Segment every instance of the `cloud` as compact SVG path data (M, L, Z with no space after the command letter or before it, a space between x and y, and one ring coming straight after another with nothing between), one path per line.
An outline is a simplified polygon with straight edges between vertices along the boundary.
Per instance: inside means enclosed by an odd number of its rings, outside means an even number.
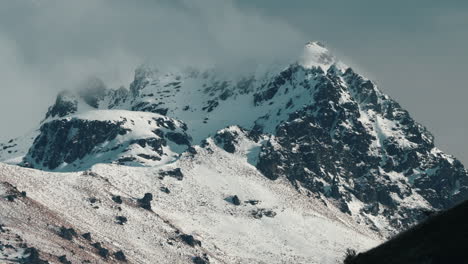
M254 12L238 9L232 0L141 0L137 1L119 0L20 0L14 1L0 0L0 77L3 81L0 87L0 122L12 124L0 134L10 136L24 130L25 126L33 127L40 119L47 106L54 100L54 96L59 90L72 88L90 76L98 76L104 80L109 87L128 86L133 76L134 69L140 64L148 62L159 66L204 65L226 65L235 67L247 63L266 63L272 60L284 60L296 55L306 41L304 35L283 21ZM19 105L11 102L25 102Z

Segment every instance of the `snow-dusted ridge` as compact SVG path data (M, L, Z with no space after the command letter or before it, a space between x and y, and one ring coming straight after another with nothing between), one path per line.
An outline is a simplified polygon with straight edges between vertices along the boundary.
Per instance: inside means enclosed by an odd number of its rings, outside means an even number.
M468 179L466 170L459 161L439 150L434 144L433 136L396 102L379 90L375 83L362 76L338 60L319 42L311 42L306 45L303 56L294 64L266 67L251 73L229 74L218 69L202 70L191 68L166 72L147 66L138 67L129 89L108 90L101 82L93 80L81 91L60 93L34 136L13 140L0 146L0 160L38 169L42 171L2 165L4 180L31 193L30 197L54 212L65 212L59 220L84 232L89 229L99 233L99 239L125 251L132 263L150 263L155 259L176 259L175 263L190 263L192 257L206 254L212 263L333 263L341 258L346 247L367 248L381 239L423 220L431 211L447 208L468 197ZM167 248L165 241L154 246L150 241L177 240L174 228L202 239L202 247ZM130 220L123 229L146 237L141 241L128 232L124 244L112 219L119 211ZM155 194L153 215L133 206L146 191ZM114 192L129 199L121 211L108 199ZM93 194L104 204L97 209L88 209L85 196ZM14 203L2 201L5 210L20 214ZM62 199L76 204L76 208L65 208L53 201ZM64 252L52 246L40 249L55 256ZM40 226L38 233L53 232L49 227ZM232 205L234 195L241 200L240 205ZM162 224L157 226L146 223L148 219ZM47 193L55 184L60 188L52 193Z

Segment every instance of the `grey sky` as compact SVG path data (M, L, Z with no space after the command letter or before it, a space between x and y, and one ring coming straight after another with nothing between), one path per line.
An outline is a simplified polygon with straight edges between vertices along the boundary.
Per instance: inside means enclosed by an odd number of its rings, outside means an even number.
M140 0L136 1L122 0L0 0L0 121L1 127L0 138L6 138L21 134L36 125L58 90L71 88L84 78L94 74L100 76L111 86L128 85L136 65L148 60L155 61L161 65L169 65L218 62L240 63L246 60L260 60L286 58L296 53L307 40L320 40L332 49L339 57L379 84L380 88L400 102L415 118L435 134L438 146L468 164L468 140L464 139L468 131L468 85L465 77L468 66L468 2L464 1L399 0L391 1L359 0L354 1L338 0L315 1L303 0Z

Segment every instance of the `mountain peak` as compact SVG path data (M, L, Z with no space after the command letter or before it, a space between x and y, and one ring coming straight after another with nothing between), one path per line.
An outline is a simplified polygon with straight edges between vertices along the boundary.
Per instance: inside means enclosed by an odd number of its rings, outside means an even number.
M326 71L332 65L338 62L338 61L333 55L326 47L324 44L318 41L311 41L306 44L303 51L300 61L300 64L306 68L319 67Z

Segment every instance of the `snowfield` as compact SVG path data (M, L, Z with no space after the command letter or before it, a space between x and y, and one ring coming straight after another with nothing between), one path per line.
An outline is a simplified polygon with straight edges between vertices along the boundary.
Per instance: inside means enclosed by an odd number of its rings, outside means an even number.
M93 263L115 263L115 259L104 260L90 244L98 241L112 252L120 250L124 253L129 263L192 263L193 257L207 255L211 263L340 263L347 248L362 250L369 249L381 240L378 235L354 223L351 217L334 208L298 192L287 182L270 180L261 175L248 161L248 149L240 150L234 157L211 143L208 149L197 148L197 155L185 154L177 163L157 168L131 167L104 164L96 165L90 171L71 173L52 173L0 164L0 183L13 185L20 191L26 191L26 197L19 197L13 201L0 198L0 221L6 229L21 237L28 246L38 248L44 259L57 264L57 256L65 255L73 263L82 263L87 259ZM152 212L136 206L136 201L146 193L153 193ZM192 235L201 242L201 246L190 247L178 238L181 233ZM73 229L79 234L70 241L58 236L61 226ZM182 181L166 175L160 171L169 171L177 166L183 173ZM263 209L273 211L276 215L271 217L254 218L253 213ZM116 222L116 216L125 216L129 221L121 225ZM235 194L240 200L240 205L235 205L229 200ZM12 264L16 255L12 254L2 260ZM0 241L11 244L4 232L0 234ZM122 196L123 204L117 204L111 197ZM92 241L88 241L80 236L91 232ZM258 204L246 203L250 200L258 200ZM2 189L1 197L6 196L6 190ZM161 191L165 186L171 193Z

